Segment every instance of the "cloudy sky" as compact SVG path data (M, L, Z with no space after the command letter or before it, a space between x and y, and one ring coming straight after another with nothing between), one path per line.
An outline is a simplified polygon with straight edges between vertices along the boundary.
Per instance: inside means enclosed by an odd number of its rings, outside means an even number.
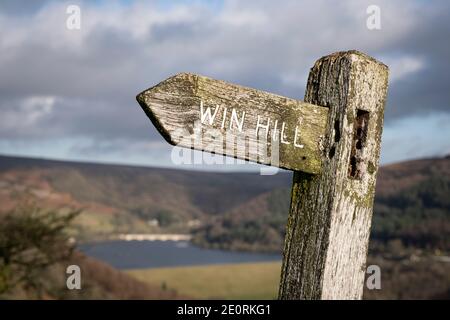
M197 73L302 100L309 69L319 57L339 50L358 49L389 65L391 73L382 150L382 163L389 163L406 159L445 155L450 153L450 1L338 1L185 1L86 1L35 1L1 0L0 6L0 154L7 154L90 161L170 166L171 147L161 138L135 101L136 94L173 74L184 71ZM81 10L81 27L78 31L66 28L67 6L77 4ZM373 3L381 8L381 30L368 30L366 8Z

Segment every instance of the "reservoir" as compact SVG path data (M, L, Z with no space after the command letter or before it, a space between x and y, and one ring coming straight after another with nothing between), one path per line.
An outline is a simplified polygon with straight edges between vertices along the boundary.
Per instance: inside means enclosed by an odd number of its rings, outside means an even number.
M130 241L116 240L112 241L98 242L86 244L81 244L78 248L87 255L107 263L118 269L136 269L187 266L202 265L254 262L281 261L281 254L260 253L246 252L239 252L211 249L205 249L197 247L186 241Z

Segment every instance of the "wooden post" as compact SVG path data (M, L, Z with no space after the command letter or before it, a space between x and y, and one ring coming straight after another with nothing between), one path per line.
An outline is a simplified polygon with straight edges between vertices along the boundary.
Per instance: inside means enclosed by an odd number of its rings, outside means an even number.
M316 175L295 171L293 181L290 211L287 226L279 294L280 299L362 299L376 178L378 167L385 100L387 90L388 68L383 64L366 55L356 51L334 53L317 61L310 72L305 97L305 102L327 107L329 111L322 158L322 171Z
M387 91L388 67L357 50L332 54L317 61L310 73L304 102L241 86L193 74L181 73L165 80L157 85L142 92L137 96L137 100L157 129L169 143L185 147L234 157L279 167L294 171L290 211L287 227L279 295L279 299L358 299L362 298L365 267L379 157L385 99ZM268 154L266 148L280 146L273 152Z

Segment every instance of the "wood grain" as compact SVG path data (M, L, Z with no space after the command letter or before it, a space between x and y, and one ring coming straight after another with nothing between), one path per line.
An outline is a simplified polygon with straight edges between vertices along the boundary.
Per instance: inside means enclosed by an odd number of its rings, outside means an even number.
M280 299L362 299L368 243L371 223L376 177L378 167L385 100L387 91L388 68L383 64L356 50L332 54L322 58L316 62L310 73L305 98L306 102L330 107L328 117L323 150L323 171L317 175L312 175L301 172L294 172L290 211L286 232L283 263L279 294Z
M318 106L273 94L193 74L180 73L139 94L136 99L158 130L169 143L176 145L233 157L292 170L314 173L320 172L322 167L321 159L323 151L322 147L327 120L328 108Z

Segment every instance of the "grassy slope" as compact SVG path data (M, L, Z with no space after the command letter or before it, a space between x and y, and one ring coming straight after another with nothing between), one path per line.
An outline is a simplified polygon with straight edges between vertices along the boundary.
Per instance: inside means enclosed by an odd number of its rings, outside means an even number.
M167 286L168 289L175 289L179 294L201 299L215 298L236 299L276 299L281 265L277 262L269 262L267 263L250 263L217 265L186 267L164 268L132 270L125 271L130 275L153 286Z
M167 268L130 270L126 273L155 288L166 286L166 290L175 291L182 295L188 296L197 299L223 298L228 299L275 299L277 295L281 264L277 262L268 262L264 263L249 263ZM423 259L406 259L400 262L379 258L369 258L368 265L375 264L381 266L381 290L369 290L365 287L364 299L449 299L450 277L448 273L448 262L437 260L433 258Z

